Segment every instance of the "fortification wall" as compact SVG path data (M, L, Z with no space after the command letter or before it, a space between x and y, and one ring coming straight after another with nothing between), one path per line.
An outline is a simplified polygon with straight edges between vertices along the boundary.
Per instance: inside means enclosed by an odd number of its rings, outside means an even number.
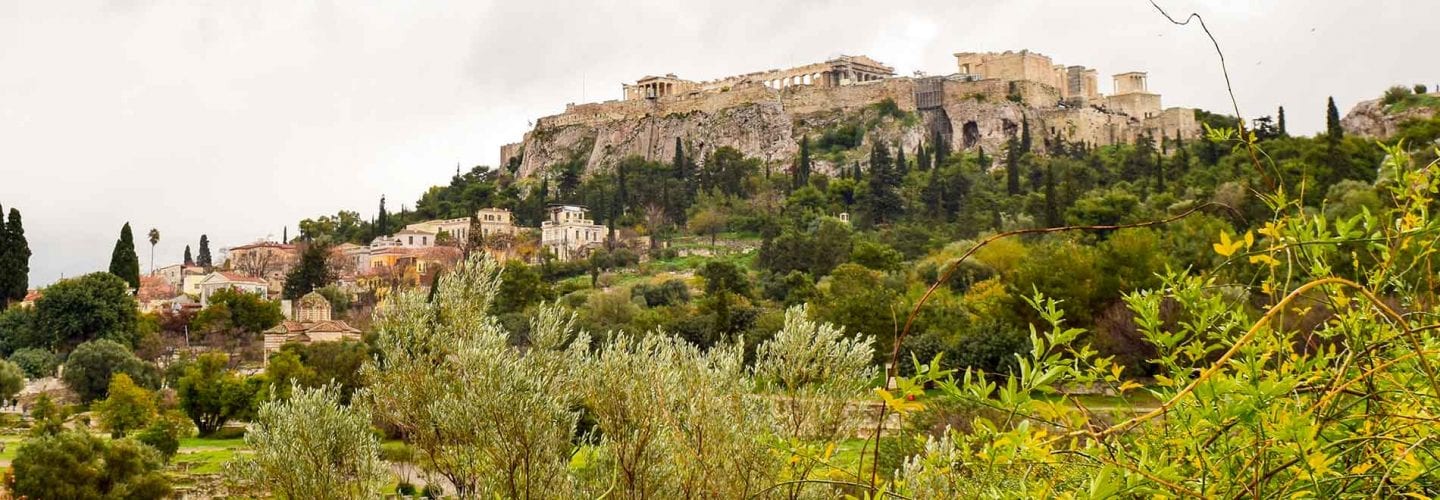
M676 138L689 145L687 153L699 159L713 149L727 145L783 169L798 152L799 136L817 133L846 115L888 99L904 112L916 112L916 79L894 78L837 87L802 85L776 89L749 82L719 91L649 99L570 105L565 113L541 118L522 142L502 147L502 162L524 150L519 175L528 176L568 158L573 150L588 156L587 170L603 170L629 155L666 162L673 156ZM922 111L923 119L904 125L905 129L877 131L878 138L913 151L920 142L929 142L937 130L950 144L952 151L971 151L980 148L997 155L1011 137L1017 137L1028 119L1037 149L1045 137L1061 134L1067 141L1103 145L1134 141L1141 134L1199 136L1192 111L1176 107L1143 119L1088 106L1062 107L1060 90L1037 82L992 80L944 80L941 85L942 107Z

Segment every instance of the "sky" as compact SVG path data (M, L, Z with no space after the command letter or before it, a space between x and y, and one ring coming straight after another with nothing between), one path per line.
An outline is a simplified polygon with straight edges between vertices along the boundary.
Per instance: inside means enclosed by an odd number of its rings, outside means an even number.
M698 80L821 61L842 54L863 54L894 66L900 75L954 73L953 52L1031 49L1062 63L1098 69L1102 93L1110 92L1110 74L1148 70L1150 91L1162 94L1163 104L1233 112L1213 47L1197 25L1174 26L1146 0L1064 1L647 1L464 1L450 2L262 1L0 1L0 207L21 209L31 249L31 286L106 268L122 223L133 224L143 273L150 268L149 228L162 233L153 258L156 266L179 262L185 248L207 233L214 249L279 237L301 219L350 209L372 217L383 194L390 209L412 204L428 186L447 183L457 166L495 165L500 144L517 141L537 117L559 113L566 103L619 99L622 82L664 72ZM1254 2L1155 0L1176 18L1201 13L1224 50L1241 114L1252 119L1284 106L1290 133L1312 133L1323 127L1325 98L1333 95L1342 112L1394 84L1439 83L1431 22L1440 17L1440 1L1420 0L1379 3L1302 0Z

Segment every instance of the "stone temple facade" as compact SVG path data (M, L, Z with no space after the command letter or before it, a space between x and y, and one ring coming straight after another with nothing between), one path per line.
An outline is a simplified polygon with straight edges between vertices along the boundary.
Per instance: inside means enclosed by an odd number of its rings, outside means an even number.
M894 76L894 69L862 55L858 56L841 56L830 60L786 69L776 69L733 76L701 82L682 79L673 74L643 77L632 84L623 84L622 89L625 100L653 99L680 96L693 97L727 91L736 86L753 83L773 89L782 89L801 85L821 87L836 87L880 80Z
M866 136L863 150L876 138L911 150L941 137L954 152L983 150L994 155L1028 123L1042 152L1051 138L1097 146L1135 142L1141 136L1194 139L1201 133L1192 108L1162 108L1159 94L1149 91L1145 72L1130 72L1113 75L1113 94L1101 94L1096 70L1084 66L1059 64L1043 54L1024 50L987 53L957 52L955 72L944 76L896 76L893 68L865 56L847 56L782 70L770 70L706 81L691 81L671 75L646 77L622 86L623 99L583 104L567 104L563 113L539 118L520 142L504 145L500 152L500 164L516 164L518 176L532 176L579 153L588 157L587 171L608 169L625 157L636 156L655 161L670 161L677 139L687 145L687 156L700 159L718 147L731 147L782 171L791 165L803 136L814 138L883 102L919 119L889 121Z

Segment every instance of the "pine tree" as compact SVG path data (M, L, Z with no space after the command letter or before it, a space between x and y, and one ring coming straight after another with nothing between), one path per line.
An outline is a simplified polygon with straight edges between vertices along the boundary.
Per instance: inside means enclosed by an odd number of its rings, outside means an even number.
M202 234L199 243L199 248L196 260L196 264L204 268L208 272L213 266L212 256L209 247L209 241L207 235Z
M8 220L0 230L0 288L0 307L12 302L23 300L27 292L28 286L29 260L32 254L25 236L20 211L11 206L8 216Z
M1278 121L1277 125L1278 127L1278 133L1280 137L1288 137L1286 125L1285 111L1283 106L1278 107Z
M1326 137L1333 141L1337 141L1343 138L1343 131L1341 127L1339 113L1334 101L1333 97L1329 97L1327 102L1326 125Z
M322 243L313 242L306 245L302 251L299 263L287 274L282 294L284 298L294 300L310 292L328 285L335 279L328 266L327 259L329 252L329 246Z
M186 245L184 250L183 259L183 265L187 267L195 265L190 246Z
M916 169L919 171L926 171L930 170L931 162L931 158L929 155L923 142L918 145L915 153L916 161Z
M135 251L132 229L128 222L123 225L120 235L115 244L109 267L109 272L125 280L129 285L131 289L138 289L140 285L138 256Z

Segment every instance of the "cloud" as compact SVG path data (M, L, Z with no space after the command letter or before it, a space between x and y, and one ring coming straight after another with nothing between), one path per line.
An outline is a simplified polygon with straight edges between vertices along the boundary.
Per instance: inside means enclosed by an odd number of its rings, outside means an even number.
M245 243L310 217L346 209L372 215L379 196L410 205L428 185L444 182L456 165L495 164L499 145L519 139L529 120L561 111L566 102L619 98L621 82L669 72L698 80L814 62L843 53L866 53L908 74L916 69L939 75L953 71L953 51L1029 49L1053 56L1057 62L1095 67L1107 91L1110 73L1145 69L1167 105L1230 109L1210 42L1194 27L1172 27L1144 0L975 2L891 1L574 2L569 1L391 2L5 2L0 8L0 178L0 205L22 209L33 250L32 283L104 269L120 224L130 220L138 232L159 228L156 264L178 261L185 246L207 233L218 247ZM1440 15L1440 3L1420 0L1373 5L1334 1L1221 2L1161 1L1172 13L1202 12L1225 48L1241 110L1252 118L1285 104L1291 131L1319 130L1327 95L1346 107L1395 83L1435 82L1427 21Z

